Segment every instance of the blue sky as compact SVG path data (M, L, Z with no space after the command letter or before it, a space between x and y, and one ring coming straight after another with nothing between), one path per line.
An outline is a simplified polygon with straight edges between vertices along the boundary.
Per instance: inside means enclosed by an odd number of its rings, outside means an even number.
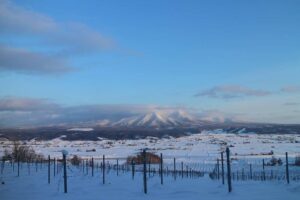
M300 2L296 0L278 1L157 1L101 1L97 0L83 1L71 0L63 1L43 0L45 1L28 0L24 1L18 0L13 1L1 0L0 25L0 95L3 103L3 111L7 112L7 100L42 99L67 107L73 106L113 104L144 105L154 105L170 107L185 107L199 113L210 113L250 121L285 123L300 123L300 11Z

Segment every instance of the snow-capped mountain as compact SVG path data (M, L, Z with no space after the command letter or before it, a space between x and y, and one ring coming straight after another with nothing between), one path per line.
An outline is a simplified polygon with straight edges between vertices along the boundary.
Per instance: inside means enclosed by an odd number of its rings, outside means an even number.
M145 114L124 118L112 124L112 126L131 127L154 127L159 128L183 126L192 124L196 122L196 119L192 116L184 111L179 110L177 111L153 111Z

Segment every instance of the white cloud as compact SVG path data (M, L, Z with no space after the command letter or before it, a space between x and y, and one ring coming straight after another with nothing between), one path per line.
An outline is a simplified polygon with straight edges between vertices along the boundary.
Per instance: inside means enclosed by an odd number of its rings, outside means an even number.
M16 5L10 1L5 0L1 0L0 5L0 27L1 25L0 33L12 34L10 33L17 34L38 34L45 33L54 32L58 30L58 24L51 18L33 11L30 11Z
M203 110L203 111L198 114L200 115L198 115L201 120L216 122L222 123L231 122L245 122L244 115L235 113L227 113L219 110L213 109L215 110Z
M107 104L70 106L68 107L57 104L45 99L10 97L0 98L0 127L4 126L47 125L67 124L78 123L93 122L106 119L114 121L125 117L129 117L135 115L143 114L154 111L161 111L168 112L172 110L183 110L186 108L180 107L166 107L154 105L129 105L123 104L115 105Z
M50 17L37 12L26 9L19 6L10 1L2 0L0 3L0 36L10 36L11 40L18 37L27 38L36 38L37 45L47 49L48 48L55 49L54 55L47 55L37 52L30 51L28 46L22 48L5 45L7 46L1 45L0 59L0 68L7 71L26 72L30 73L35 72L47 74L54 72L69 72L70 66L67 57L74 54L79 55L87 53L96 53L105 50L112 50L117 47L115 42L110 38L104 36L97 31L83 24L75 22L58 22ZM17 56L12 56L14 52Z
M56 74L65 73L73 70L68 64L65 59L63 59L60 57L43 54L29 51L25 49L20 48L16 48L4 46L0 44L0 71L15 71L25 73L33 73L52 74Z
M26 98L6 97L5 97L0 99L0 112L11 112L9 111L15 112L13 111L22 112L29 112L47 110L52 110L60 108L60 107L58 104L52 103L45 99Z

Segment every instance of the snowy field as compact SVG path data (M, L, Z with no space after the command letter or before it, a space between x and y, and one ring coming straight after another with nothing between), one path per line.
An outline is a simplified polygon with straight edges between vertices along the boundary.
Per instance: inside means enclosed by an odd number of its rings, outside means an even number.
M222 199L279 199L299 199L300 193L300 168L292 165L295 157L300 154L300 135L272 134L267 135L247 134L231 134L214 131L177 138L166 138L160 139L151 137L138 140L109 140L101 138L97 141L65 141L61 138L48 141L22 141L23 144L30 145L38 153L60 159L62 149L69 152L68 158L77 155L87 160L93 157L98 164L104 154L110 164L116 164L116 160L119 159L119 164L124 164L126 157L139 153L143 147L154 153L164 153L164 168L173 169L173 158L176 158L176 168L179 169L182 161L187 168L205 172L204 177L180 178L175 179L171 176L164 175L164 185L160 185L160 179L158 175L148 176L148 195L143 194L142 174L138 171L133 181L130 172L120 172L118 177L113 169L106 173L107 182L103 186L101 170L96 168L94 178L90 172L86 173L82 169L68 165L68 194L63 194L63 181L61 169L55 177L51 169L51 183L47 184L47 166L38 167L37 171L33 162L29 175L27 164L23 162L19 178L16 173L16 166L12 169L11 164L7 162L1 175L0 180L4 182L0 187L0 200L39 199L146 199ZM262 159L269 160L273 156L284 159L285 152L289 152L291 183L286 185L285 174L285 162L280 166L265 166L266 177L275 176L270 180L265 181L257 180L233 180L233 193L228 193L226 184L222 185L221 180L211 179L208 173L216 168L216 159L220 157L220 152L225 150L226 146L230 146L232 162L232 171L235 175L243 173L249 176L249 164L253 167L253 174L261 175L262 167ZM3 154L4 149L9 149L13 146L11 141L2 140L0 143L2 147L0 154Z
M290 157L294 157L298 154L300 154L300 134L270 134L266 135L248 134L232 134L215 131L213 132L207 132L205 131L200 134L195 134L188 136L177 138L165 138L161 139L150 137L145 139L135 140L110 140L99 138L99 141L65 141L60 138L48 141L39 141L33 140L27 141L23 141L23 143L32 146L37 153L40 153L46 156L49 155L52 157L61 157L61 150L65 149L68 151L70 156L77 155L88 158L99 158L105 155L109 158L126 158L127 156L135 154L141 151L141 149L146 148L150 151L156 153L163 153L165 158L171 158L176 157L186 162L199 162L202 160L216 160L217 157L220 157L220 152L225 150L226 146L230 147L232 156L245 159L269 157L267 154L273 153L274 156L283 157L286 151L288 152ZM2 155L5 148L9 149L13 146L11 141L2 140L0 143L3 148L0 148L0 156Z
M54 177L51 169L51 181L48 185L47 165L45 165L36 172L33 164L32 168L29 176L27 165L23 164L19 177L16 177L16 167L14 173L8 163L4 171L4 175L1 176L1 181L5 181L5 184L0 185L0 200L20 200L29 199L33 200L50 199L66 199L75 200L80 199L85 200L104 199L108 200L123 199L135 200L146 199L164 199L168 200L183 199L197 199L214 200L219 199L242 200L280 200L284 199L289 200L294 200L299 199L300 191L300 182L292 182L289 185L284 182L244 181L233 181L233 191L228 193L226 184L222 185L221 181L215 180L211 180L208 176L192 178L183 178L179 177L175 180L170 176L164 176L164 185L161 185L159 176L151 176L148 180L148 194L143 194L143 181L141 173L137 173L133 181L130 172L119 172L118 177L115 171L111 170L106 176L106 184L102 185L102 174L100 170L96 170L93 177L88 173L83 173L81 169L73 167L68 168L68 193L64 194L62 172L60 169L58 174Z

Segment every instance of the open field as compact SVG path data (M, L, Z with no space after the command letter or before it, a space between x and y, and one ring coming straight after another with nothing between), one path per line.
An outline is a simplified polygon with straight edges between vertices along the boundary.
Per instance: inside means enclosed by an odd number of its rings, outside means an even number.
M66 149L69 153L69 155L78 155L82 157L100 157L104 154L108 157L114 158L119 157L126 157L130 155L135 154L141 151L141 149L146 148L150 151L156 153L163 153L165 157L173 158L174 156L181 157L186 162L198 162L201 160L214 160L219 156L220 152L225 150L226 146L230 147L233 157L247 159L269 157L273 155L276 156L283 157L286 151L288 152L290 157L294 157L300 153L300 134L267 134L263 135L253 134L232 134L215 131L211 132L203 131L202 133L176 138L171 137L159 139L152 137L147 137L146 139L132 140L112 140L101 138L97 141L71 141L61 140L64 138L57 138L52 140L44 141L35 140L23 141L23 143L31 146L36 152L47 156L56 157L61 156L61 150ZM0 143L3 148L0 149L0 155L2 155L5 148L11 149L12 145L12 141L2 140Z
M148 194L143 194L143 180L141 172L137 172L133 181L130 171L119 171L118 176L115 170L108 170L106 173L106 182L102 185L102 173L100 168L96 168L93 177L91 174L91 169L84 171L80 168L68 166L68 193L64 194L62 171L60 166L58 172L54 177L51 164L51 180L49 185L47 181L47 164L39 165L36 170L35 164L31 164L31 171L29 175L27 163L22 164L19 177L16 175L16 167L13 172L11 165L7 163L3 174L0 179L6 183L0 186L0 196L2 200L41 199L84 199L86 200L99 199L181 199L185 198L192 199L234 199L238 200L243 199L264 199L280 200L285 199L294 200L299 199L300 191L300 183L294 181L287 185L284 181L233 181L233 192L228 193L226 184L222 185L221 180L211 180L206 173L203 177L194 176L192 177L180 176L175 180L172 175L164 175L164 184L160 185L160 179L158 175L152 175L148 176Z
M151 137L138 140L110 140L101 138L97 141L66 141L62 138L46 141L31 140L21 142L30 146L38 153L43 154L46 159L49 154L52 162L49 164L51 181L48 185L48 169L47 158L44 162L36 161L29 163L20 163L19 176L17 174L17 162L12 163L7 161L1 165L1 179L4 183L0 188L1 199L7 200L52 198L59 199L156 199L181 199L185 198L194 199L218 199L222 198L227 199L298 199L300 192L300 168L294 165L295 158L300 152L300 135L286 134L269 134L265 135L249 134L231 134L216 131L175 138L164 138L160 139ZM160 184L159 164L147 164L148 195L143 193L143 165L135 165L135 176L133 181L131 165L126 165L127 156L136 155L144 148L153 153L163 155L163 171L164 185ZM60 160L62 156L62 150L68 150L68 160L75 155L80 156L84 162L77 167L68 162L67 166L68 180L68 194L63 194L63 181L62 164L58 161L54 167L53 159ZM233 183L233 192L229 193L227 189L226 158L224 158L224 173L225 185L222 184L221 171L221 162L217 165L220 154L226 147L230 147L231 165L231 176ZM289 153L289 171L290 185L286 182L285 152ZM1 156L5 149L12 149L13 141L1 140ZM282 165L270 166L269 163L272 157L281 158L283 162ZM102 161L103 154L106 158L105 184L102 183L103 176ZM91 162L92 157L95 169L93 176ZM53 170L57 171L55 177ZM174 167L174 157L176 162Z

